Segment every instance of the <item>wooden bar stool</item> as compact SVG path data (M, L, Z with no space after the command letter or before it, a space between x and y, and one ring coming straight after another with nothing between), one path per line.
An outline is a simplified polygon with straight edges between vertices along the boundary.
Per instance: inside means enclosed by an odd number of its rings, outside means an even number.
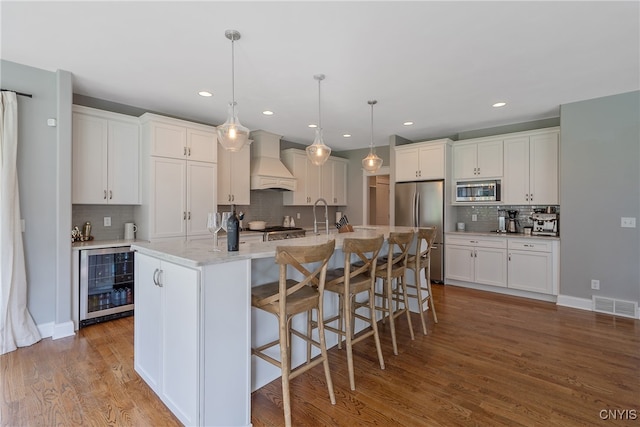
M334 252L335 239L324 244L309 246L277 246L275 262L279 265L280 274L279 281L258 286L252 288L252 306L274 314L279 320L279 339L251 350L253 354L274 365L281 368L284 412L286 426L291 426L290 380L321 363L323 363L331 404L335 404L335 397L329 369L323 322L319 323L319 343L309 335L300 332L292 328L292 317L305 311L310 317L312 309L316 310L317 319L323 319L323 299L328 261ZM291 334L293 334L320 349L320 354L306 363L295 368L291 368ZM264 350L280 345L280 361L266 354ZM302 280L287 278L287 267L292 267L291 271L297 271L303 276ZM309 271L304 265L312 263L313 272Z
M376 319L374 296L375 290L375 272L378 255L384 241L383 235L373 238L345 238L343 244L344 268L327 271L327 281L325 289L338 295L339 305L338 315L324 319L325 329L338 334L338 347L342 349L342 339L345 338L347 355L348 370L351 389L355 391L354 367L352 351L352 345L373 335L381 369L385 369L381 348ZM360 319L368 323L372 328L355 337L355 319ZM368 297L367 301L356 302L356 295L368 292ZM369 308L369 318L356 311L361 307ZM357 265L351 264L352 254L360 260ZM337 320L339 324L337 328L327 325Z
M423 334L427 336L427 330L424 312L424 303L428 303L427 307L429 308L429 303L435 323L438 323L431 287L430 270L430 255L436 236L436 227L425 227L418 230L416 238L415 254L408 254L407 269L414 271L415 284L406 283L406 288L415 290L415 293L408 293L408 298L416 298L423 328ZM424 287L420 280L420 270L424 270L425 284Z
M387 317L389 318L394 354L398 355L395 327L395 319L401 315L406 314L412 340L415 339L413 332L412 324L407 302L408 302L407 290L403 279L406 271L408 252L415 233L414 232L391 232L387 240L388 244L388 252L387 256L379 260L375 272L376 278L382 279L383 283L382 293L376 293L377 296L382 298L382 305L376 307L376 309L383 312L383 323Z

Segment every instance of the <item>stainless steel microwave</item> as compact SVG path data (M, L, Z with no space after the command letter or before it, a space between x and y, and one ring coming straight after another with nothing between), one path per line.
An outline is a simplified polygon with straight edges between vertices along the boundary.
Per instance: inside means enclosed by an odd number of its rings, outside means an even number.
M477 181L457 182L456 187L456 202L496 202L501 200L500 189L500 180L491 180L489 181Z

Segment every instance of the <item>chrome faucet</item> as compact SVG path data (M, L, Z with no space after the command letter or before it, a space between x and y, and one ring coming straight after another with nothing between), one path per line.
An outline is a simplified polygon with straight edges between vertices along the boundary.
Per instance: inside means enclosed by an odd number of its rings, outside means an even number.
M323 202L325 207L325 223L326 233L328 236L329 232L328 207L328 204L324 198L318 198L314 203L313 211L314 217L314 234L318 234L317 220L316 213L316 206L317 206L319 202Z

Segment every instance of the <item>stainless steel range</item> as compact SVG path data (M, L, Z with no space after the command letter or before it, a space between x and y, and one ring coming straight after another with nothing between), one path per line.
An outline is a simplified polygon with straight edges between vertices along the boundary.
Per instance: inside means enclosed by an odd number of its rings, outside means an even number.
M292 227L275 226L271 227L266 227L263 231L263 241L271 241L305 237L307 232L303 229L298 227Z

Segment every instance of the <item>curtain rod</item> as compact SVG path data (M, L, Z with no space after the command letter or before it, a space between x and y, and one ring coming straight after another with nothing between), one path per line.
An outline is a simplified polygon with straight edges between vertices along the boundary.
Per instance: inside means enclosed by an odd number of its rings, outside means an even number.
M31 94L23 93L8 89L0 89L0 91L5 91L12 92L16 93L16 95L28 97L28 98L32 98L33 96Z

